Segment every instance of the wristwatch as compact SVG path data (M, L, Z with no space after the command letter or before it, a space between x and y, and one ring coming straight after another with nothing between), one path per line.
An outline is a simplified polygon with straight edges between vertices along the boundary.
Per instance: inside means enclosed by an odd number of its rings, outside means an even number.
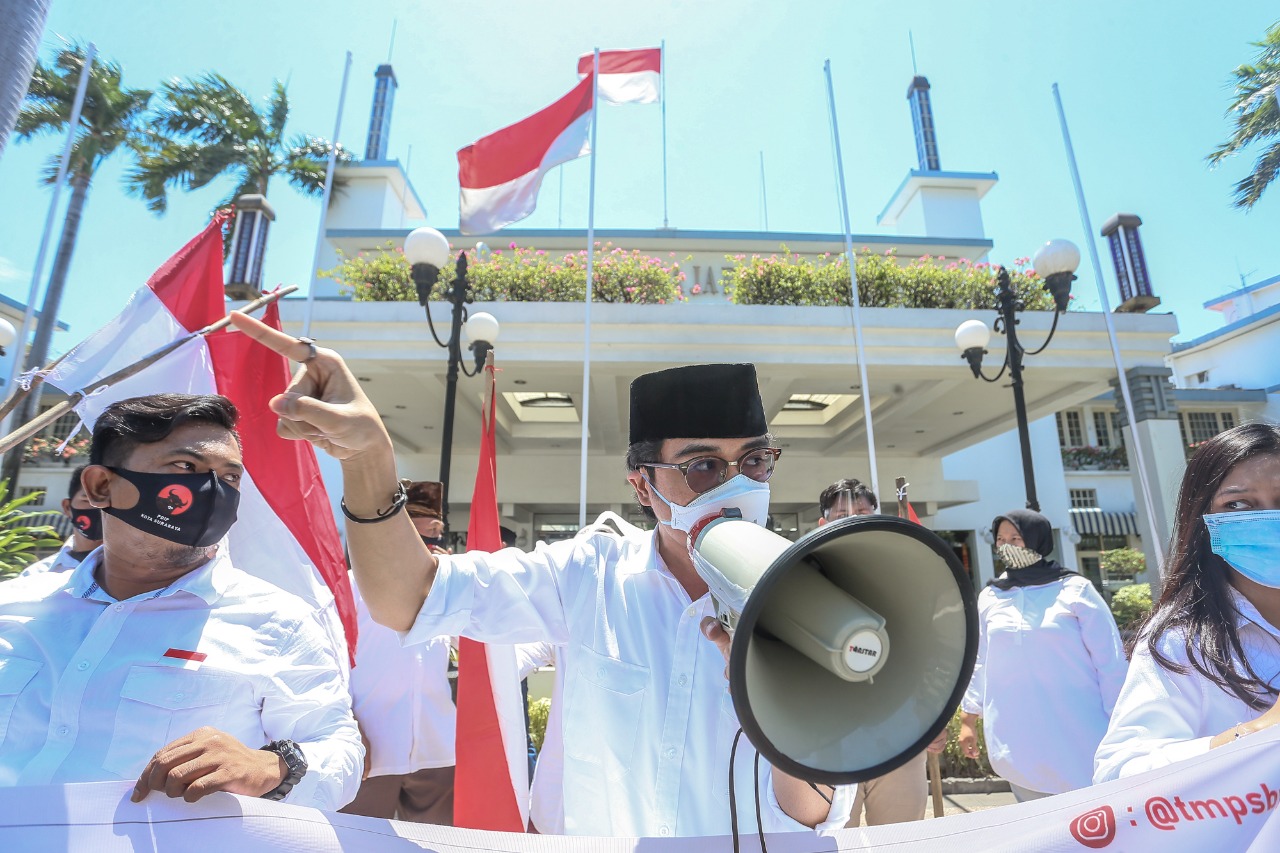
M291 740L276 740L259 749L274 753L284 760L288 771L286 777L277 787L261 796L262 799L277 801L283 800L298 783L307 772L308 766L305 756L298 744Z

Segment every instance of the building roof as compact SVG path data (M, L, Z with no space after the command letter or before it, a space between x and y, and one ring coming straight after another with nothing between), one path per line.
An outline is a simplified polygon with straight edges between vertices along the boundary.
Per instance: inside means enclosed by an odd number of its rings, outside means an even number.
M0 304L12 309L20 316L25 314L26 308L25 304L4 294L0 294ZM57 331L69 331L68 324L59 320L55 327ZM42 315L37 310L34 316L38 319Z
M932 171L916 169L911 169L876 219L878 225L895 225L909 201L919 189L926 187L966 188L975 190L979 201L998 181L998 174L993 172Z
M337 173L347 173L342 177L358 179L362 175L350 173L365 171L369 177L380 176L387 178L400 192L402 196L407 196L406 201L417 206L417 211L411 209L407 211L410 218L427 219L427 210L412 184L402 164L396 159L390 160L360 160L337 164Z
M1280 283L1280 274L1267 279L1238 289L1205 302L1203 307L1209 309L1228 301L1239 297L1271 286Z
M1277 303L1216 330L1186 342L1180 342L1172 344L1172 354L1176 355L1215 341L1219 339L1232 336L1243 331L1249 326L1273 322L1280 314L1280 303Z

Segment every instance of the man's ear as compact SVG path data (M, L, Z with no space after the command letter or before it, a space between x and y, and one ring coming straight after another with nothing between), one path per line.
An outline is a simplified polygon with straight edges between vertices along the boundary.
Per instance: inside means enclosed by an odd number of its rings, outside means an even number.
M60 505L62 512L65 517L70 518L72 514L71 499L63 498Z
M822 526L826 524L828 519L824 518L826 517L820 516L818 520L818 526Z
M644 506L652 508L653 504L653 499L650 493L648 482L639 470L628 472L627 479L632 486L636 497L637 502Z
M83 471L81 477L82 487L91 505L97 507L110 506L110 483L113 476L108 469L100 465L89 465ZM64 506L69 507L69 501L64 501Z

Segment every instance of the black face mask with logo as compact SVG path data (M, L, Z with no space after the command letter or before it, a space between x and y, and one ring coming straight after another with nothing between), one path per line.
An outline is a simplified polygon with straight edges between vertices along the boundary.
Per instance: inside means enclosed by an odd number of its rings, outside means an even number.
M102 525L102 510L96 507L84 508L71 507L71 521L79 535L86 539L93 541L99 541L103 540Z
M427 547L433 546L443 548L445 544L445 536L432 537L426 536L420 534L420 538Z
M214 472L202 474L155 474L110 467L111 471L135 486L139 494L139 501L131 508L106 507L104 511L139 530L180 545L206 548L220 541L236 520L240 492L225 482Z

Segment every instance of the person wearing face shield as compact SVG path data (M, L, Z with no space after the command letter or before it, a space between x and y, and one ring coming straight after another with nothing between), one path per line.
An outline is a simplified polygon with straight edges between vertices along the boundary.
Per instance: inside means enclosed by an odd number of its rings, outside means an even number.
M73 471L69 482L68 496L61 501L61 513L72 522L72 534L56 553L29 566L21 573L20 577L49 572L59 573L68 571L78 566L89 553L102 544L102 510L91 505L82 485L82 474L86 466L80 466Z
M979 596L979 647L973 675L961 704L960 747L967 757L978 758L976 724L981 716L991 767L1008 781L1019 803L1092 785L1092 754L1104 735L1128 666L1118 629L1105 601L1088 580L1054 562L1051 521L1036 511L1017 509L996 517L992 523L997 554L1006 571L989 583Z
M558 731L547 735L560 757L561 826L537 826L538 831L601 836L695 836L727 834L732 828L729 769L738 728L724 673L729 638L715 622L712 600L688 553L688 530L699 520L729 507L761 525L768 515L770 475L781 452L771 442L753 365L694 365L639 376L631 385L627 478L640 504L654 513L656 530L613 533L598 530L526 553L508 549L492 554L434 555L423 544L402 508L407 495L397 484L393 447L379 416L338 354L285 335L247 316L232 314L233 325L270 349L305 364L286 392L270 401L282 434L309 441L342 460L347 539L354 570L374 619L402 633L407 645L450 633L498 644L546 642L560 648L553 703L560 708ZM760 762L759 786L754 779L754 750L742 739L733 765L737 828L754 834L757 810L766 833L841 826L848 818L854 791L810 785Z
M118 780L133 780L135 803L154 791L193 802L216 790L334 811L356 793L363 753L339 659L308 603L236 568L222 543L237 517L243 468L235 405L220 395L159 394L112 403L95 420L90 460L81 481L89 503L102 510L103 544L70 571L42 573L0 584L0 692L8 701L0 704L0 785L39 785Z

